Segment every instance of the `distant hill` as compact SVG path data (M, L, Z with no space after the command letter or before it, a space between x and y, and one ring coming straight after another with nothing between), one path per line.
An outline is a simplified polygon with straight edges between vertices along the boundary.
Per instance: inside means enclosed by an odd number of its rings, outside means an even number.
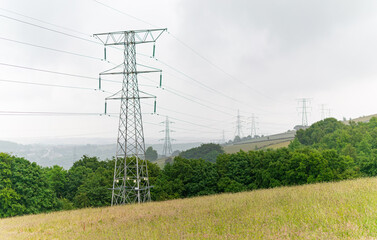
M351 120L355 122L369 122L369 120L373 117L377 117L377 114L372 114L374 115L363 116L358 118L352 119ZM348 124L349 124L349 120L345 120L347 121L343 121L343 123Z
M271 148L276 149L274 148L284 147L288 146L290 142L294 139L296 131L292 130L284 133L276 134L268 136L261 137L259 138L255 138L248 140L223 146L223 148L226 153L235 153L241 151L239 150L247 151Z
M99 157L101 160L110 159L115 155L116 149L116 144L96 145L97 144L77 145L54 145L36 144L24 145L6 141L0 141L0 152L4 152L21 157L23 157L42 166L49 166L58 165L68 169L72 166L74 162L80 159L83 155ZM183 143L181 144L173 144L172 146L173 150L183 151L200 145L202 143ZM162 154L163 144L148 145L147 143L146 147L151 146L160 154Z
M0 153L3 150L13 151L17 150L21 147L23 146L21 145L13 142L5 141L0 141Z
M236 143L223 145L224 151L227 153L233 153L237 152L241 150L246 151L254 150L265 149L269 148L274 149L282 147L287 147L292 140L294 139L296 131L292 130L287 132L283 133L266 136L260 138L256 138ZM372 115L364 116L353 119L342 121L345 124L349 124L349 120L356 122L368 122L373 117L377 117L377 113Z

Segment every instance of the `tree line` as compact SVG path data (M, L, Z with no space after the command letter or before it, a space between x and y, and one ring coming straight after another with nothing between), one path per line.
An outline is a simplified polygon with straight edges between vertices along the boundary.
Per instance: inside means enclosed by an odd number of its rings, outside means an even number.
M230 154L224 153L219 145L203 145L195 149L182 152L180 156L175 157L173 162L166 164L162 170L157 165L147 161L148 166L152 200L157 201L229 192L234 192L320 182L335 181L360 177L377 175L377 119L373 118L367 123L357 123L351 122L347 125L330 118L316 123L306 130L299 130L295 138L287 148L253 151ZM68 170L58 166L44 168L21 158L0 152L0 217L4 217L53 211L90 207L108 206L111 201L111 192L113 177L114 159L102 161L95 157L84 156Z

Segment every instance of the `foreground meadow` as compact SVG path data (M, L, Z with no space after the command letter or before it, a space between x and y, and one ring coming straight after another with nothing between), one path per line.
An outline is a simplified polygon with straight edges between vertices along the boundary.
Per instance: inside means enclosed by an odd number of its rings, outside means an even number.
M377 178L366 178L356 180L333 183L326 183L292 187L286 187L233 194L225 194L195 198L116 207L111 207L70 211L10 218L0 220L0 239L372 239L377 237Z

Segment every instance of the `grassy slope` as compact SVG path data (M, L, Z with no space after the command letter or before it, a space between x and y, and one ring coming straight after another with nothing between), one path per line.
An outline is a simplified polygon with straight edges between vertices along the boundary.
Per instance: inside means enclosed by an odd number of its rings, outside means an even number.
M11 218L0 220L0 233L1 239L369 239L377 237L377 178L370 178L334 183L329 183L291 187L287 187L234 194L226 194L136 205L80 210Z
M377 114L372 114L374 115L370 115L357 118L352 120L352 121L359 122L367 122L373 117L377 117Z
M151 162L153 163L157 163L157 164L162 170L163 166L164 168L165 162L167 159L166 157L164 158L156 159L158 160Z
M235 153L240 151L241 150L248 152L248 151L253 150L265 149L270 148L275 149L281 147L287 147L289 144L291 140L272 140L268 141L258 142L244 144L234 145L223 146L224 151L227 153Z
M292 140L287 140L289 141L285 141L270 145L264 148L267 149L265 148L276 149L286 147L288 147Z

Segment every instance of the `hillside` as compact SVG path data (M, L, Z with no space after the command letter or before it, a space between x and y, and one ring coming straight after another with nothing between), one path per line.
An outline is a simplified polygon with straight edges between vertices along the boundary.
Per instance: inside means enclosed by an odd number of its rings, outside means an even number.
M353 119L352 120L352 121L357 123L360 122L367 122L373 117L377 117L377 114L373 114L373 115L364 116ZM349 120L345 120L347 121L343 121L343 123L348 124L349 124Z
M225 194L161 202L155 202L139 205L133 205L79 210L27 216L4 219L0 219L0 236L4 239L152 239L323 239L371 239L377 237L377 178L364 178L364 179L290 187L286 187L233 194Z
M269 148L274 149L282 147L287 147L292 140L294 139L295 135L295 131L288 131L288 132L266 136L236 143L229 145L224 145L223 148L226 153L235 153L241 151L239 150L247 151L265 149Z
M294 139L296 131L292 130L284 133L276 134L272 135L240 142L229 145L224 145L223 148L226 153L235 153L241 150L246 151L264 149L275 149L288 146L290 142ZM369 122L372 117L377 117L377 114L371 114L373 115L364 116L344 121L341 122L348 125L350 120L357 123L364 123Z

